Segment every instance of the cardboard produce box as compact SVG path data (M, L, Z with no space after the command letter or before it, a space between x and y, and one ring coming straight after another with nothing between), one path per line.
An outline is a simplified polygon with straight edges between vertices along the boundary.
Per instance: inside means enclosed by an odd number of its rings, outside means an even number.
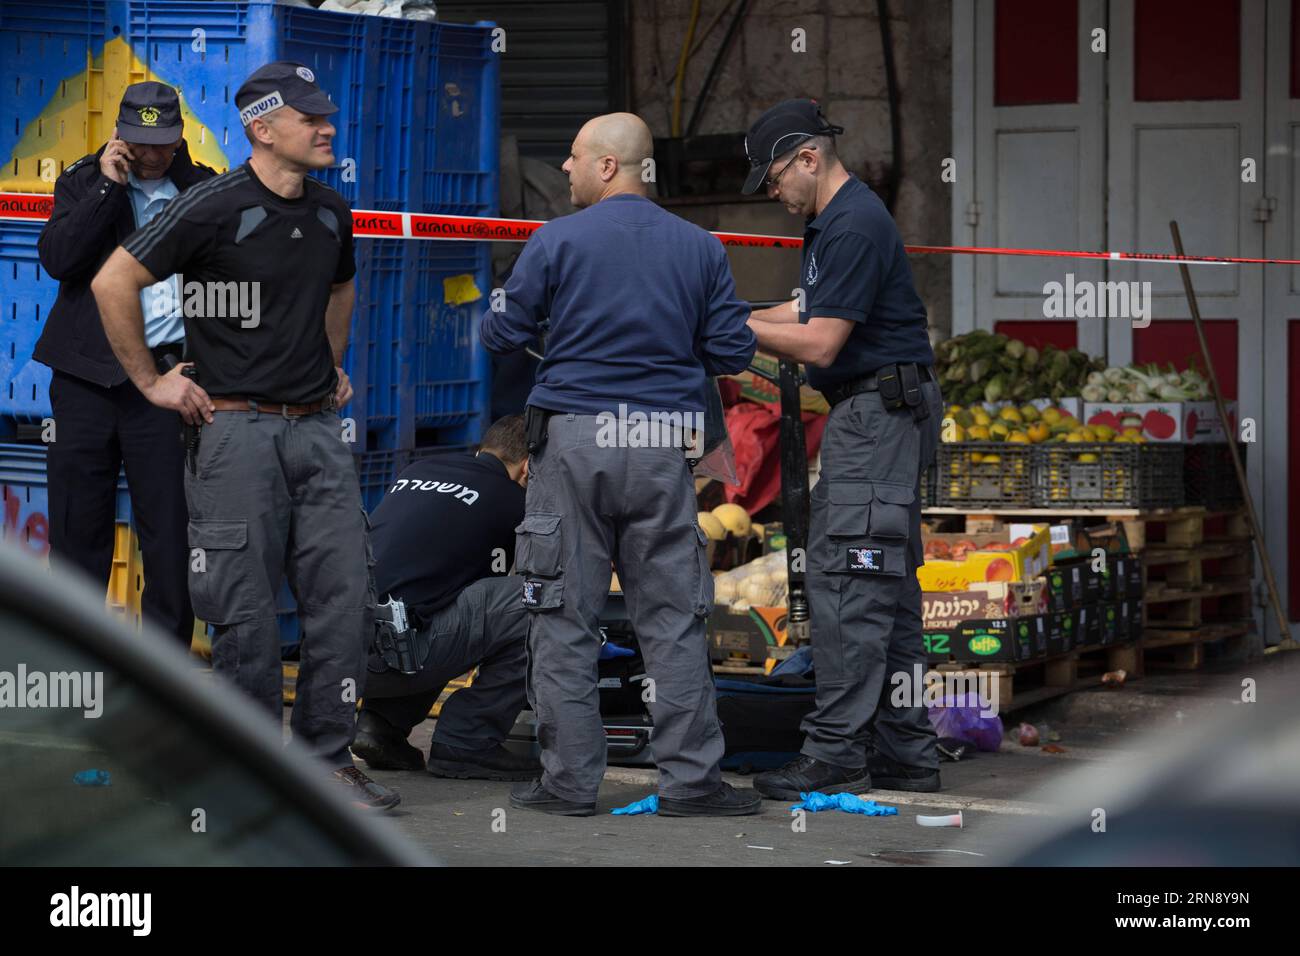
M922 592L923 629L949 629L966 620L1029 616L1046 612L1045 582L1041 579L1027 582L994 582L974 585L971 590L947 592Z
M1118 430L1123 427L1122 419L1125 414L1141 417L1141 433L1148 441L1198 443L1225 442L1228 434L1237 436L1237 421L1236 402L1225 402L1229 418L1227 433L1219 420L1216 403L1212 401L1174 401L1130 403L1088 402L1083 403L1083 423L1088 424L1104 423Z
M1069 610L1051 612L1047 615L1046 652L1048 657L1068 652L1081 643L1076 637L1079 624L1080 608L1074 608Z
M1117 634L1118 642L1137 641L1142 637L1142 608L1140 598L1129 597L1119 603L1120 611L1120 623Z
M961 534L934 534L926 536L927 560L916 572L923 591L960 591L969 589L974 583L1017 581L1029 581L1041 574L1050 564L1049 528L1041 524L1036 531L1019 545L1011 545L1008 534L965 535ZM967 551L962 561L933 557L932 546L936 543L950 548L961 542L971 542L976 549Z
M788 609L781 607L752 607L747 611L734 611L720 604L714 607L708 619L707 627L711 658L714 663L741 663L764 664L774 648L786 646Z
M1010 662L1030 660L1042 655L1039 648L1046 648L1046 615L1033 615L1019 618L975 619L959 622L955 627L938 629L924 629L923 635L928 657L931 662L942 662L951 659L962 662L1006 661Z
M778 387L760 376L750 371L727 376L741 384L740 394L743 398L762 404L779 404L780 396ZM806 384L800 386L800 403L802 411L823 414L829 413L829 405L821 392ZM779 361L775 358L762 353L756 353L751 361L751 365L774 377L779 373Z

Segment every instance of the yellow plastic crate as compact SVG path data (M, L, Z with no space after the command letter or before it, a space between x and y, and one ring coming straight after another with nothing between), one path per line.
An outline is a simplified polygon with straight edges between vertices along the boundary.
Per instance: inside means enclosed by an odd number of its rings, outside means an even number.
M142 619L142 595L144 586L143 563L137 535L129 524L118 523L115 528L115 539L112 569L106 595L106 607L138 632ZM205 622L196 620L191 651L209 659L211 654L210 643Z

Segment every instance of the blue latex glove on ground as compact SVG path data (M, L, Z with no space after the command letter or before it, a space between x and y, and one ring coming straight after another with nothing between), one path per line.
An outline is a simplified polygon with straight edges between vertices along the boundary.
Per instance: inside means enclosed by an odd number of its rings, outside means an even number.
M611 814L618 815L657 814L658 806L658 795L652 795L634 802L624 807L612 809Z
M871 816L885 816L898 814L897 808L880 805L853 794L843 793L830 795L819 792L801 793L801 802L792 806L791 810L805 810L811 812L818 812L824 810L839 810Z

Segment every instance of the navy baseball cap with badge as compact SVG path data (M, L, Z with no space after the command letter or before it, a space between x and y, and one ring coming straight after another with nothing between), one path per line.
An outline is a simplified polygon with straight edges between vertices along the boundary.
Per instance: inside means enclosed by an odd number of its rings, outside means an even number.
M842 134L844 129L828 122L814 99L794 99L781 102L764 112L750 128L745 138L745 150L751 166L742 191L746 196L755 193L763 186L774 159L790 152L813 136Z
M290 61L277 61L261 67L249 76L237 91L235 97L242 125L246 127L255 119L287 105L306 115L323 116L338 112L338 108L318 86L314 72L303 64Z
M179 99L175 89L160 82L149 81L132 84L125 89L116 122L118 138L126 142L147 145L164 145L174 143L181 138L183 127Z

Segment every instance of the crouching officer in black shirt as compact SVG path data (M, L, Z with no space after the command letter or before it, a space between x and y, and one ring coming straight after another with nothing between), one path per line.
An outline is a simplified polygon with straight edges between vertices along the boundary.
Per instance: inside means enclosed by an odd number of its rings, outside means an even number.
M114 253L92 283L110 343L126 371L150 402L179 412L199 433L188 449L185 477L191 554L189 585L195 613L214 627L213 666L260 702L279 727L282 711L282 673L275 597L286 571L304 628L292 729L326 764L355 806L391 809L401 798L359 772L349 753L373 627L367 536L357 473L336 411L353 393L341 363L347 344L355 293L351 211L340 195L307 174L333 165L334 106L304 65L277 61L255 71L234 95L253 153L246 163L187 191ZM143 341L138 289L172 272L183 276L187 363L159 376Z
M521 602L522 578L507 573L514 561L515 529L524 517L528 459L522 415L501 418L487 431L477 454L438 455L406 467L371 517L377 593L384 601L379 610L380 623L352 752L377 770L427 770L435 776L509 781L534 779L542 771L538 761L509 753L501 746L526 700L528 611ZM477 667L472 685L451 695L441 709L427 761L405 738L424 720L448 682ZM404 607L405 628L391 626L393 606Z
M828 123L813 100L791 100L766 111L750 129L745 143L752 167L744 192L763 188L791 212L806 217L800 290L794 302L753 313L750 320L761 348L809 366L809 381L832 405L821 449L821 479L813 489L807 570L817 707L805 720L802 756L782 769L757 775L754 788L770 799L797 799L802 791L863 793L872 787L930 792L939 788L936 737L917 689L903 707L893 704L891 675L924 669L920 590L915 571L923 561L920 531L920 479L937 448L943 402L933 372L925 309L915 290L901 237L885 206L869 187L848 173L836 157L834 135L843 130ZM874 715L875 752L868 754L865 740Z

